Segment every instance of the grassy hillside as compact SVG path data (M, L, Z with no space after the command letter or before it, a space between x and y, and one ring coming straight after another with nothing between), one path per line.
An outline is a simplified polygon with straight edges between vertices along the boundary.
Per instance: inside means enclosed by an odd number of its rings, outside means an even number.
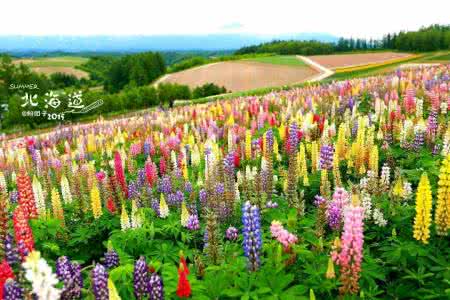
M275 56L265 56L257 57L249 59L247 60L252 61L266 63L282 65L297 66L305 66L306 64L295 56L293 55L277 55Z

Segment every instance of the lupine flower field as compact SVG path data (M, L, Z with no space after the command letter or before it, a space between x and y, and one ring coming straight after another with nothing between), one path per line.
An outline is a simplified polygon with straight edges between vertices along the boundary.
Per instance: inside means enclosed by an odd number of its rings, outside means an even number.
M131 117L56 128L48 133L0 142L0 299L213 299L450 299L450 106L450 65L398 70L389 75L310 85L265 95L150 111Z

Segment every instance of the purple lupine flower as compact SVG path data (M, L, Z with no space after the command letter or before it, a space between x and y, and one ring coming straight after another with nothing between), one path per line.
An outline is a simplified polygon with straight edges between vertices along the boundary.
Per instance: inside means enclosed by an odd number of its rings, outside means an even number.
M83 287L83 279L81 271L81 265L76 262L73 262L72 264L74 281L80 289L80 291Z
M184 194L181 190L177 190L175 194L176 200L177 205L181 205L181 204L184 200Z
M268 148L269 149L273 149L274 139L273 133L272 129L269 129L266 133L266 145Z
M227 154L223 161L224 165L224 171L226 176L228 176L228 178L233 178L234 181L234 154L231 152Z
M433 146L432 153L432 155L438 155L440 153L441 145L437 143Z
M64 283L63 289L61 295L61 300L66 300L77 299L81 297L82 281L81 273L81 269L77 263L77 269L65 255L57 259L56 266L56 274L59 280ZM81 277L81 282L79 281Z
M238 233L238 229L232 226L230 226L226 231L226 238L231 241L236 241L238 237L239 231Z
M326 199L323 197L319 195L316 195L314 198L314 204L317 208L318 207L323 203L326 202Z
M417 130L415 134L415 137L413 143L413 147L415 151L417 151L423 146L424 142L424 131L422 130Z
M157 216L159 216L160 215L159 210L159 200L155 198L152 198L151 203L151 208L153 209Z
M137 300L138 299L143 299L146 295L148 288L148 279L149 281L148 274L147 265L145 259L145 257L141 256L135 263L134 267L134 271L133 275L134 279L134 294Z
M108 279L108 273L104 266L100 264L99 265L98 262L92 271L91 275L92 279L92 285L94 296L96 300L109 300Z
M131 180L128 186L128 198L131 199L135 199L139 198L140 194L136 182L132 181Z
M438 120L437 118L438 114L436 110L434 109L432 109L429 115L427 125L427 132L431 137L435 137L437 133L438 125Z
M354 120L353 125L351 129L351 133L352 137L355 137L357 133L358 129L358 120Z
M140 190L144 185L146 181L145 169L143 168L142 168L138 170L137 181L137 188Z
M15 246L14 243L14 239L12 235L8 233L6 236L5 241L5 254L6 260L10 266L11 266L19 262L19 254L18 250Z
M10 197L10 201L12 204L16 204L18 200L19 195L17 191L18 190L13 190L12 192L11 190Z
M119 258L118 253L113 249L111 249L104 253L104 263L106 268L108 269L112 269L117 267L118 265L119 267Z
M6 300L19 300L24 299L23 295L23 291L19 284L19 283L12 279L7 279L4 285L3 290L3 299Z
M266 208L276 208L278 207L278 203L274 201L267 201L266 206L265 204Z
M333 156L334 150L332 145L328 144L323 144L320 149L320 158L319 162L320 166L320 169L325 169L329 170L332 169L333 165Z
M151 143L146 141L144 144L143 148L144 150L144 154L148 156L150 154L152 147Z
M331 201L328 206L327 211L327 220L329 225L333 230L337 230L340 228L341 222L341 213L342 213L341 209L338 204L334 201Z
M259 208L255 205L252 206L248 200L243 206L242 220L243 224L243 235L244 239L243 241L244 253L248 260L248 267L250 271L255 271L259 268L260 262L260 253L262 246L262 240L260 215Z
M175 193L169 193L167 197L167 201L168 205L172 206L176 206L177 204L177 198Z
M172 191L172 187L171 180L169 176L165 176L161 179L159 187L160 191L166 195L170 194Z
M185 186L184 188L186 193L191 194L193 192L193 188L191 183L188 181L185 182Z
M191 214L188 219L187 224L187 229L193 231L198 230L200 228L199 223L198 216L195 214Z
M223 183L217 183L215 187L215 191L217 195L223 195L225 191L225 188Z
M200 202L202 207L206 207L207 203L207 191L205 189L201 189L199 192L199 196Z
M298 127L296 122L294 122L290 125L289 130L289 148L291 153L295 153L297 149L299 143L298 132Z
M149 300L163 300L164 298L164 293L163 282L161 276L157 275L159 274L153 270L150 270L151 274L149 279L148 282L147 291L149 295Z

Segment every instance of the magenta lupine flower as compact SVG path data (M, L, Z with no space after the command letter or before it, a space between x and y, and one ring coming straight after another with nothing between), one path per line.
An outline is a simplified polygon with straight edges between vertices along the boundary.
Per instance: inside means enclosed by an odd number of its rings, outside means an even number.
M144 299L146 296L148 289L148 279L149 281L147 263L146 265L145 257L141 256L135 263L134 267L134 271L133 275L134 279L134 294L137 300L138 299Z
M334 150L332 145L328 144L325 144L321 146L320 151L320 158L319 162L320 166L320 169L325 169L329 170L332 169L333 165L333 156Z
M238 229L232 226L230 226L226 231L226 238L231 241L236 241L238 237L239 231L238 233Z
M114 158L114 164L115 174L118 181L122 190L126 197L128 196L128 192L127 185L125 179L125 174L123 169L122 160L119 152L116 152Z
M100 264L97 264L92 271L92 285L94 296L96 300L109 300L109 292L107 283L108 281L108 273L104 266Z
M191 214L188 219L187 224L187 229L193 231L200 229L198 217L196 214Z
M340 249L337 249L331 253L332 258L336 264L340 266L341 280L342 287L340 289L342 294L350 293L354 294L358 292L359 288L358 282L360 277L362 259L363 257L363 244L364 240L363 233L363 223L364 209L359 206L349 206L344 213L344 227L341 239Z

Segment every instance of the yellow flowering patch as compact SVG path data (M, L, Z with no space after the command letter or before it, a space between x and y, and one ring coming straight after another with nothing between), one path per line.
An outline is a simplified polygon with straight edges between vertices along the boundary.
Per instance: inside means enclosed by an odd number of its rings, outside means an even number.
M398 62L406 61L417 58L418 58L424 55L410 55L412 56L408 56L385 61L379 62L370 63L362 65L345 67L336 68L334 71L336 72L334 73L341 73L352 72L366 69L376 67L378 67L395 63L400 63Z

